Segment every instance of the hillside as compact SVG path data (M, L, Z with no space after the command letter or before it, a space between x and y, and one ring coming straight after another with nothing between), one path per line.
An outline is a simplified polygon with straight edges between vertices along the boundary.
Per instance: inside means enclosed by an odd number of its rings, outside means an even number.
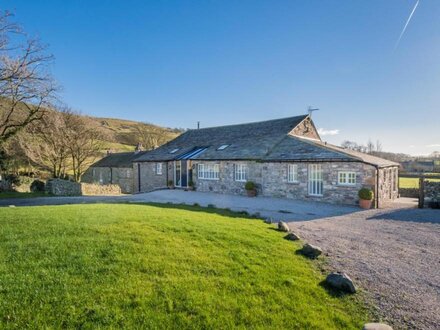
M121 119L111 118L101 118L88 116L93 122L105 132L108 137L106 143L107 148L114 152L127 151L133 150L137 144L143 140L142 138L146 135L159 135L161 138L161 144L174 138L180 134L182 130L161 127L156 125Z
M92 125L96 125L97 129L101 129L105 134L104 148L103 152L110 150L113 152L118 152L134 150L135 146L140 142L143 144L144 148L148 149L152 148L152 145L158 146L178 136L182 131L182 129L178 129L166 128L151 124L121 119L111 118L102 118L90 116L81 113L80 115L88 118ZM9 108L6 99L0 97L0 124L6 115ZM23 118L25 112L25 108L19 104L12 117L13 120ZM47 113L55 110L51 109Z

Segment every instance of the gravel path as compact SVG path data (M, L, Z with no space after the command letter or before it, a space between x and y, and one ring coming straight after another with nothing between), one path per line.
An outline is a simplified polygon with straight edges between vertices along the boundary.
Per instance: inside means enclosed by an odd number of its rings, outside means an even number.
M328 254L329 265L331 269L345 271L362 288L366 290L378 309L378 314L397 329L440 329L440 210L412 209L400 206L398 209L370 210L319 220L290 223L291 228L300 234L304 240L317 244Z

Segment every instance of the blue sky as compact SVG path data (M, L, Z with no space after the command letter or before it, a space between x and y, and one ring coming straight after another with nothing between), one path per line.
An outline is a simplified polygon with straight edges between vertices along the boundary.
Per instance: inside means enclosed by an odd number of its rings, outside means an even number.
M86 114L103 117L115 117L155 123L163 126L193 128L199 120L202 127L262 120L304 114L309 105L321 108L313 116L316 125L325 131L337 130L339 134L322 136L325 140L337 144L346 139L365 143L369 138L381 140L385 150L415 154L427 154L440 148L440 0L421 0L419 5L397 49L395 44L416 0L262 1L49 1L18 1L2 1L2 9L14 10L17 19L31 35L39 35L56 58L53 68L54 75L63 87L62 97L69 106Z

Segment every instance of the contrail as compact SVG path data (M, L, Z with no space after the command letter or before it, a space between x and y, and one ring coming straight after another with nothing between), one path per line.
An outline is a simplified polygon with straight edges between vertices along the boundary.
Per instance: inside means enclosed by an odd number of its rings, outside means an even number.
M406 30L408 25L411 20L413 15L417 8L420 0L417 0L417 1L411 13L408 18L404 27L396 43L395 48L396 50Z

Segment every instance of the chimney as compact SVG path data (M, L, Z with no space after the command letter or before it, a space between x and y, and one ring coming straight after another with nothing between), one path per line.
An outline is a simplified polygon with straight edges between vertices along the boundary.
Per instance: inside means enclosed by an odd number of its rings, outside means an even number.
M143 147L141 143L139 141L138 144L136 146L134 153L137 154L143 150Z

